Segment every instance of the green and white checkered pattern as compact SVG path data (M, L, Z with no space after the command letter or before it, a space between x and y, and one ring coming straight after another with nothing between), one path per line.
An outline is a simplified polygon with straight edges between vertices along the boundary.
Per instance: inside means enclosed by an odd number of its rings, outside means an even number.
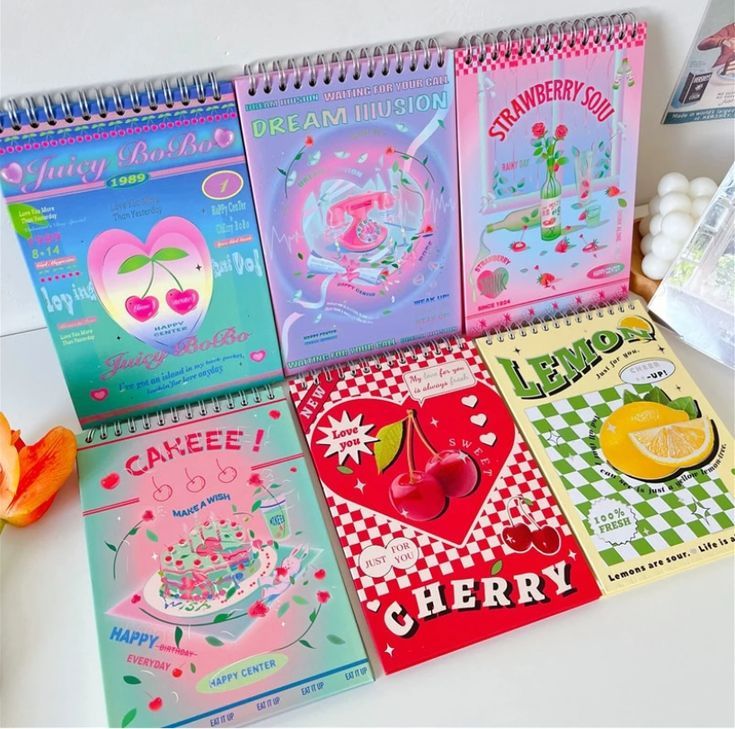
M623 404L623 393L627 390L643 395L651 388L647 385L621 385L529 408L525 412L545 448L546 452L577 509L601 558L610 566L663 549L684 544L699 537L715 534L733 525L735 521L735 505L727 487L711 466L686 472L681 476L662 483L649 484L625 475L614 476L599 448L597 434L604 419ZM594 502L602 497L630 505L637 517L636 532L631 541L613 545L594 533L588 521L588 514Z

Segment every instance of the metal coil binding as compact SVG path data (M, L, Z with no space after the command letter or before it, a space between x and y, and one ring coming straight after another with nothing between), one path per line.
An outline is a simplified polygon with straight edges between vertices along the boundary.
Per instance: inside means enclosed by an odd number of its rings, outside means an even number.
M247 390L241 390L223 395L194 401L134 417L102 424L85 431L85 442L104 441L112 436L117 437L136 433L140 430L148 431L185 421L191 421L210 414L224 412L274 399L276 395L272 385L267 384Z
M197 103L202 104L209 98L218 101L221 97L220 84L214 72L207 72L206 81L200 73L194 74L189 81L183 76L177 77L174 87L167 78L154 81L130 82L122 86L98 87L45 94L37 98L29 96L19 100L11 98L4 101L4 112L0 108L0 135L7 127L19 132L26 126L36 130L41 124L56 126L63 122L71 123L78 119L89 120L94 116L105 118L112 114L121 116L127 113L137 114L142 112L155 111L162 104L170 108L177 102L185 106Z
M248 79L248 93L253 96L260 90L267 94L275 90L285 91L290 87L298 90L305 84L313 87L320 81L327 85L336 82L343 83L349 78L358 81L364 72L370 79L378 73L384 75L415 71L421 66L427 70L435 64L437 68L444 67L446 50L435 37L426 39L368 47L323 53L298 59L294 57L265 62L244 65L244 74Z
M635 309L634 303L626 299L622 299L597 306L582 306L572 309L566 314L560 313L538 317L502 327L494 331L484 332L485 342L490 345L493 341L502 342L506 340L515 340L517 336L522 338L543 331L549 331L553 328L557 329L577 323L581 323L585 320L592 321L596 318L601 318L607 314L624 313Z
M464 49L465 63L470 64L474 58L481 63L488 58L494 61L504 58L519 57L529 53L533 55L574 48L579 42L583 47L591 44L599 45L636 37L638 32L638 23L635 16L631 11L606 15L572 19L533 26L515 27L503 30L463 35L459 40L459 47Z

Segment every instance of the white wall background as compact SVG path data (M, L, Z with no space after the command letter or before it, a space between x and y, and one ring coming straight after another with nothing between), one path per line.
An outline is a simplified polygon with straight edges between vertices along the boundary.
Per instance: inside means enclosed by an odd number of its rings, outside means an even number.
M181 71L227 67L232 73L248 61L439 34L450 43L462 33L628 9L631 3L614 0L559 0L551 5L532 0L285 0L126 0L122 2L90 2L86 0L25 0L18 2L3 1L0 7L0 96L4 97L94 85L111 81L171 75ZM639 163L637 202L645 202L653 195L658 178L667 171L680 170L689 176L708 175L719 181L733 160L733 124L729 120L665 126L659 122L706 5L706 0L653 0L634 9L638 17L649 22ZM0 335L46 326L3 204L0 216Z

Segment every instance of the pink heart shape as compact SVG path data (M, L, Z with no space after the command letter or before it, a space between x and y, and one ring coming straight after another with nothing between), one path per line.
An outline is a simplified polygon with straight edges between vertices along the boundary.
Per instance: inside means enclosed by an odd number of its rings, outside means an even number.
M184 290L170 289L166 295L166 301L169 307L174 311L183 315L195 308L199 300L199 293L194 289L188 289Z
M13 162L0 170L0 177L7 182L13 184L19 184L23 177L23 171L21 166L17 162Z
M87 261L90 278L100 302L111 319L131 335L160 351L174 353L180 342L196 333L204 319L211 300L213 285L212 265L208 243L200 230L188 220L171 215L155 223L144 242L126 230L114 228L103 231L90 244Z
M221 128L217 128L214 132L213 138L216 144L221 148L225 148L231 145L234 140L235 134L230 130Z
M477 283L478 288L482 294L490 298L495 298L508 286L508 273L506 269L502 267L492 271L484 271L478 276Z
M91 398L97 401L102 401L106 399L109 394L109 390L106 388L101 388L90 391Z
M154 296L149 295L142 298L133 295L127 298L125 302L125 308L130 315L139 322L144 322L151 318L157 313L159 306L158 299Z
M266 356L266 350L258 350L250 353L250 357L252 361L256 362L261 362Z

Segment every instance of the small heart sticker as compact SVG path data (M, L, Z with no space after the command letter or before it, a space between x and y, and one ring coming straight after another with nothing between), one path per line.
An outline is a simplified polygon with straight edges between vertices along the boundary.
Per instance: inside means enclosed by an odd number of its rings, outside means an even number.
M272 419L277 420L281 417L281 412L278 410L270 410L268 414Z
M461 403L466 406L471 408L475 407L478 401L477 396L473 395L469 395L461 398Z
M470 422L479 427L484 426L487 421L487 416L483 413L478 413L470 417Z
M106 399L109 394L109 390L106 388L99 388L94 390L90 391L90 397L95 400L100 402Z
M493 446L497 439L495 433L491 432L483 434L478 438L481 442L489 446Z
M233 132L229 130L221 128L217 128L214 132L213 138L216 144L221 148L225 148L230 146L234 140L235 136Z
M374 613L378 611L380 607L380 601L376 599L377 600L373 600L366 603L366 607L369 611Z
M258 350L250 353L250 359L255 362L261 362L266 356L266 350Z
M17 162L13 162L0 170L0 176L5 181L12 184L18 184L22 181L23 175L22 167Z

